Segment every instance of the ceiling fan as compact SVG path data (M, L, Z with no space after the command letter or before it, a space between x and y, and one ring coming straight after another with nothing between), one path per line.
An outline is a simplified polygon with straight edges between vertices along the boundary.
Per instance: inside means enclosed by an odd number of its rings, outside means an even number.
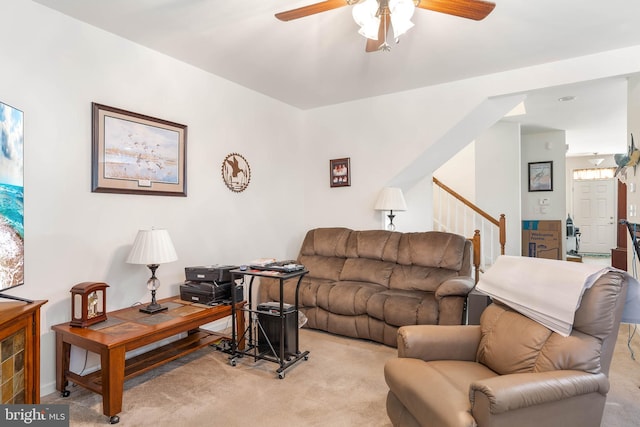
M482 20L495 8L495 3L482 0L328 0L275 14L276 18L282 21L288 21L331 10L349 5L353 5L353 14L357 24L361 26L359 33L367 38L366 51L371 52L380 50L387 51L391 49L387 41L387 32L391 26L394 30L394 37L398 42L398 37L403 34L414 25L410 20L415 8L425 9L473 20Z

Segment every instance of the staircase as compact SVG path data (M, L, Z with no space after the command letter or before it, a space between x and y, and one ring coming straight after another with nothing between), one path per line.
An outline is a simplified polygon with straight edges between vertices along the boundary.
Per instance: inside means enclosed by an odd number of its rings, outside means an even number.
M434 223L434 230L450 232L465 236L471 236L478 233L482 236L480 240L480 247L479 272L476 272L476 282L478 278L478 274L483 272L494 263L498 256L505 254L506 234L506 217L502 213L499 218L494 218L441 182L433 176L434 187L433 191L434 201L434 213L433 217Z

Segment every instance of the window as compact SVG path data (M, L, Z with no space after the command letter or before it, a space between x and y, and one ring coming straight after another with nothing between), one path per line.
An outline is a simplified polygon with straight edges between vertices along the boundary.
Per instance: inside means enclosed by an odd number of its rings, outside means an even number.
M613 178L615 173L615 168L596 168L592 169L577 169L573 171L573 180L587 180L608 179Z

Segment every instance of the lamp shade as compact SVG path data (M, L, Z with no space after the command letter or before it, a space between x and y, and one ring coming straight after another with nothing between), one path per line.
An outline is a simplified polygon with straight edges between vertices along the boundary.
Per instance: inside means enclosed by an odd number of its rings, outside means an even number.
M136 264L143 264L147 265L167 263L178 259L177 255L168 231L164 229L153 229L149 230L139 230L134 242L130 253L126 261L127 263Z
M392 211L406 211L407 207L401 188L387 187L382 190L379 195L374 208L375 210Z

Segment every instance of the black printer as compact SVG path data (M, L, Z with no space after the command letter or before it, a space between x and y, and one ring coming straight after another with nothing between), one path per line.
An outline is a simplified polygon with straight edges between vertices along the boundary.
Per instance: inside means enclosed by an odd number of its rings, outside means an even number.
M220 283L214 282L204 282L186 281L185 283L180 285L180 298L185 301L211 305L228 301L231 301L231 293L232 281ZM241 286L236 288L236 301L242 301L243 297L243 290Z
M238 267L237 266L227 265L209 265L207 266L185 267L185 275L187 281L193 281L216 282L218 283L231 281L231 276L230 271Z
M202 304L211 305L228 302L232 301L232 284L230 271L238 267L227 265L222 266L216 265L209 266L187 267L185 269L186 281L180 285L180 298L185 301L189 301ZM236 296L235 301L239 302L244 299L243 290L243 286L235 286Z

